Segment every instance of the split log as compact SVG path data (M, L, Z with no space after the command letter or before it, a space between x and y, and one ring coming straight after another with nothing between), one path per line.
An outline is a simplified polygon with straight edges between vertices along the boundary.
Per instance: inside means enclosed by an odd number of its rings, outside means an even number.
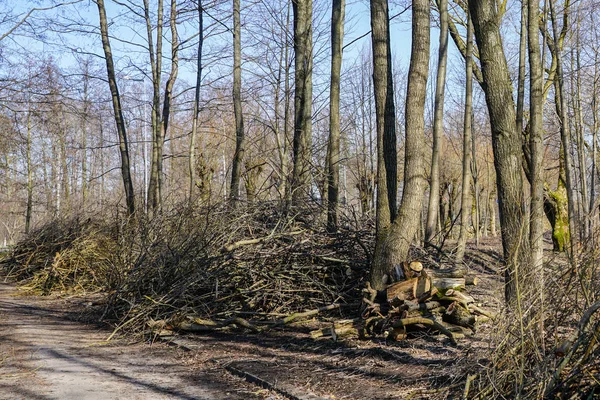
M394 299L403 300L411 300L416 298L416 292L417 288L418 278L413 278L408 280L404 281L397 282L387 287L387 301L390 302Z
M423 297L426 293L431 293L432 289L432 281L426 274L422 274L421 276L404 281L397 282L387 287L386 292L387 301L390 303L396 299L401 301L418 299Z
M422 275L418 277L415 289L415 298L420 299L427 295L430 297L432 289L432 283L430 278L426 274L422 274Z

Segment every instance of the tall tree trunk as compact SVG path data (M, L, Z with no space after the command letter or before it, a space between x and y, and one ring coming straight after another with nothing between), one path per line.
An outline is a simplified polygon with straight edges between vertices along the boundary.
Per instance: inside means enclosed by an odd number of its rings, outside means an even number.
M517 101L516 122L517 132L523 132L523 117L524 109L525 85L526 63L527 41L527 33L528 31L527 26L528 0L521 0L521 10L520 33L519 56L519 63L517 87Z
M158 190L159 208L162 204L163 172L163 152L166 135L168 131L173 94L173 88L177 79L179 62L178 55L179 45L177 27L177 0L171 0L170 5L170 13L169 22L171 34L171 70L165 86L162 116L162 123L160 127L160 161L158 164Z
M149 0L143 0L147 34L149 58L151 67L153 90L153 95L151 119L152 141L152 151L149 183L148 188L148 209L150 213L159 208L160 204L160 180L159 176L162 169L162 157L164 141L162 138L162 132L160 112L160 89L162 65L162 42L163 12L163 0L158 0L157 6L156 43L156 54L155 51L149 5Z
M89 110L90 106L89 95L89 82L90 78L89 73L89 59L84 61L83 99L82 132L82 167L82 206L84 210L86 209L89 188L88 187L88 176L87 143Z
M31 117L30 104L28 100L27 120L26 123L27 124L26 145L26 155L27 177L27 202L26 207L25 230L25 234L29 234L31 226L32 213L33 201L33 188L34 190L33 173L32 158L31 154L32 148L32 136Z
M201 0L197 0L198 26L198 32L197 65L195 92L193 111L192 130L190 138L189 153L189 161L188 165L189 171L189 200L190 204L193 202L194 196L196 169L196 160L195 155L197 134L200 110L199 104L200 100L200 93L202 74L202 52L204 36L203 23L203 8Z
M566 100L564 90L564 79L562 51L558 41L559 39L553 0L549 1L550 14L552 25L554 41L554 46L557 64L556 69L557 89L560 106L560 128L565 170L569 223L571 253L574 248L574 242L578 240L577 222L578 218L576 208L575 185L570 151L571 147L571 141L569 131L569 121ZM568 2L566 2L564 11L565 15L564 19L564 23L568 23Z
M437 0L437 4L440 12L440 25L439 48L434 112L433 135L432 157L431 164L431 178L426 226L425 233L425 241L428 242L432 241L436 233L436 228L438 224L438 216L440 193L439 187L440 183L439 172L439 143L443 128L443 118L446 76L446 72L448 49L448 7L447 0Z
M543 162L544 158L543 127L543 105L544 101L543 92L543 67L541 59L539 36L540 29L539 22L539 0L528 0L528 40L530 75L530 109L529 132L530 161L529 165L531 194L530 207L530 232L531 260L527 270L533 277L527 280L531 285L525 293L528 297L525 304L533 304L537 302L535 309L543 307L544 289L543 250L544 216L544 185ZM543 326L541 320L538 326L540 330L538 336L540 340L543 335ZM544 312L538 312L533 314L542 316Z
M241 33L240 10L240 0L233 0L233 101L235 122L236 138L236 146L232 164L232 168L230 190L230 201L233 202L239 198L239 188L242 164L244 160L245 146L245 137L243 116L241 98Z
M312 70L313 66L312 43L312 0L293 0L294 24L295 81L294 112L293 168L292 175L291 195L293 205L299 205L309 198L311 175L312 111Z
M345 0L333 0L332 7L331 30L331 43L332 47L331 64L330 101L330 115L329 130L328 153L328 201L327 228L329 232L337 232L338 220L340 153L340 84L342 57L342 49L344 32Z
M397 213L396 196L397 164L394 97L389 25L389 12L387 0L371 0L372 49L373 53L373 87L374 91L377 141L377 188L376 227L377 235L387 228L395 218Z
M115 71L108 31L108 25L105 7L104 0L94 0L98 8L102 43L107 69L107 75L113 106L114 116L119 138L119 145L121 160L121 173L124 185L128 213L131 217L135 212L135 198L130 169L129 147L125 123L123 116L120 97L116 82Z
M471 137L472 133L472 103L473 81L472 65L473 49L473 26L469 12L467 18L468 23L466 53L466 78L465 101L464 114L463 137L462 184L461 207L461 223L457 250L456 255L456 261L459 262L463 260L466 246L467 234L468 217L471 206L471 189L470 178L471 158L473 154L472 149Z
M411 57L408 76L405 116L405 154L403 195L398 215L389 228L378 231L375 253L371 271L370 282L373 288L382 289L385 285L385 275L406 260L410 246L420 225L420 219L422 208L422 200L426 184L425 175L424 134L424 113L429 63L430 29L430 9L428 0L412 0L412 40ZM378 23L388 23L386 18ZM374 73L374 84L378 83ZM377 1L371 0L372 7ZM392 91L388 96L394 96ZM378 202L378 211L381 206ZM387 11L383 14L387 17ZM372 35L375 36L375 28Z
M516 298L516 278L521 266L526 266L529 258L528 221L523 190L522 171L522 145L521 132L516 131L516 118L512 86L500 34L500 21L495 6L495 2L491 0L469 1L469 7L474 27L475 36L478 46L482 68L484 90L489 114L492 133L492 144L497 177L497 184L504 255L507 265L505 276L505 298L508 304Z
M585 152L584 123L583 111L581 99L582 86L581 81L582 68L581 61L580 28L580 18L579 14L577 20L576 45L572 51L575 51L575 60L576 64L575 73L575 94L574 99L577 142L577 149L580 177L581 198L580 209L583 234L586 238L590 235L589 224L590 220L589 215L589 210L587 175L587 158Z

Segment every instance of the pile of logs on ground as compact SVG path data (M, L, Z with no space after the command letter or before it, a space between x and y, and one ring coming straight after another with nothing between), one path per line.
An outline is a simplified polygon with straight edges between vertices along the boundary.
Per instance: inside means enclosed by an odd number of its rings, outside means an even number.
M447 336L454 343L465 334L474 332L478 323L494 318L493 314L479 307L473 298L466 291L466 286L478 284L478 278L460 269L436 270L425 270L421 262L404 263L400 268L396 268L395 274L404 279L389 285L384 291L376 291L367 284L364 301L365 305L362 315L364 321L364 335L369 336L384 335L394 340L404 340L411 329L433 329Z

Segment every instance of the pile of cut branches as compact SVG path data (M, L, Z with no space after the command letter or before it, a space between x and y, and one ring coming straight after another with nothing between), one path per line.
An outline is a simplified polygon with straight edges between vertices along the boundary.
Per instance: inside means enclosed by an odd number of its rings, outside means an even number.
M16 245L2 263L7 278L19 281L22 287L44 294L54 291L96 291L109 288L115 284L115 260L114 255L118 248L114 230L106 223L100 220L88 218L73 217L68 219L59 219L51 221L33 231Z
M284 212L275 204L257 204L252 209L217 206L200 210L175 210L171 213L165 212L126 237L131 242L123 246L122 256L130 266L126 279L111 293L107 314L119 318L121 324L139 330L142 321L165 321L168 326L184 330L187 325L181 321L210 320L219 329L231 326L234 319L261 320L269 319L273 322L282 317L339 303L343 309L355 314L359 311L357 301L368 273L368 250L372 245L373 236L369 230L344 229L334 235L326 234L323 224L305 218L319 214L318 210L300 209L294 214ZM355 303L354 309L346 307L350 303Z

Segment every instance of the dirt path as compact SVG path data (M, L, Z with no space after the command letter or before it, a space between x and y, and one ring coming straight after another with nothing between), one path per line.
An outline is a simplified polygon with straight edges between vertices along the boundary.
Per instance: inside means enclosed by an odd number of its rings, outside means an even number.
M194 371L182 361L181 356L175 348L160 344L130 344L117 342L108 344L103 342L111 332L101 327L73 321L73 315L56 306L59 300L19 296L13 287L0 283L0 398L4 400L12 399L43 400L49 399L74 400L121 399L125 400L144 399L208 399L278 398L272 394L231 375L219 368L206 368L202 371Z

